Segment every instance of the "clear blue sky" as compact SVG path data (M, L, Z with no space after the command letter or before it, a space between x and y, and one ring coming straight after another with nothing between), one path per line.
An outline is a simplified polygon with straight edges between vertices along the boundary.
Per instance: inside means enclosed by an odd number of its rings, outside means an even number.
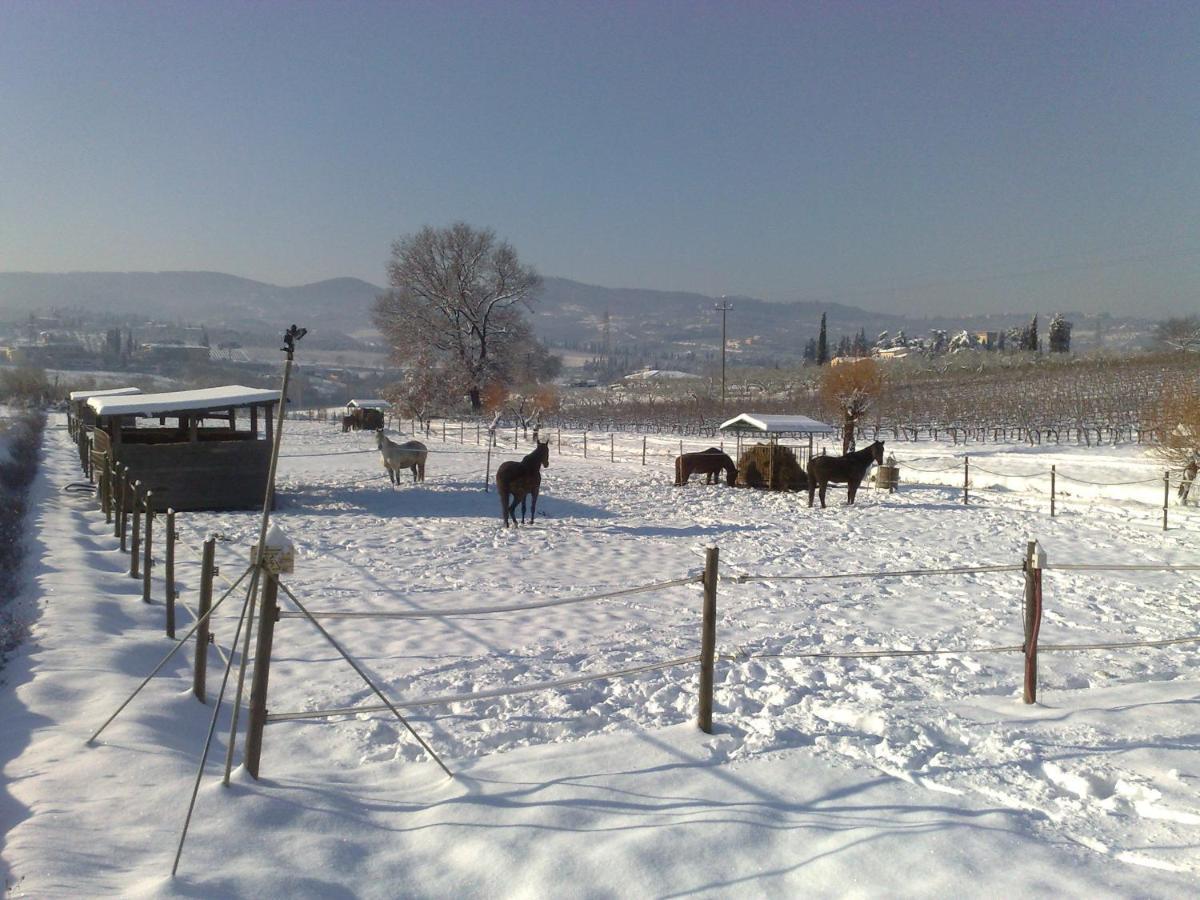
M829 299L911 313L1062 308L1162 314L1200 309L1200 3L991 3L269 3L84 3L0 2L0 271L210 269L291 285L346 274L382 283L391 240L422 226L464 221L493 228L543 273L606 285L749 294L774 300Z

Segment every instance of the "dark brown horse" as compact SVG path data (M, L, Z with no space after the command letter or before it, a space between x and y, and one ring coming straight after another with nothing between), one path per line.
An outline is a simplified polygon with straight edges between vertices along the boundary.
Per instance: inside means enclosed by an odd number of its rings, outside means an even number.
M808 478L808 506L813 506L814 492L819 492L822 509L826 507L826 490L829 482L848 484L848 503L853 504L858 489L867 471L872 463L882 465L884 457L884 442L876 441L868 447L840 457L816 456L809 461L807 470Z
M507 461L500 465L496 472L496 483L501 503L504 520L504 527L508 527L511 515L513 525L517 525L515 512L518 502L521 507L521 523L525 525L526 497L532 496L532 507L530 511L529 524L533 523L536 512L537 501L541 480L541 468L549 467L549 442L536 441L536 449L519 461Z
M737 469L732 459L718 448L712 447L700 452L685 453L675 459L675 486L685 485L692 474L701 474L707 476L705 484L713 484L715 479L719 483L719 473L725 471L727 485L733 485L737 477Z

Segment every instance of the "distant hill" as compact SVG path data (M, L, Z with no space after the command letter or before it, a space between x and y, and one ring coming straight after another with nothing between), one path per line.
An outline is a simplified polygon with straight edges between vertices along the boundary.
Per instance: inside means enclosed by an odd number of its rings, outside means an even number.
M381 288L355 278L339 278L293 287L283 287L217 272L144 272L0 273L0 319L11 321L54 308L80 310L96 315L136 316L206 324L209 328L257 333L274 333L294 320L318 325L317 331L348 333L370 328L370 306Z
M245 335L247 342L260 339L271 341L282 326L294 321L311 328L310 346L343 347L353 344L344 335L371 331L371 302L384 289L357 278L337 278L289 288L217 272L175 272L0 273L0 321L13 321L53 309L85 310L95 316L135 316L207 325L210 331ZM699 367L712 362L720 344L721 317L712 307L719 298L696 293L593 286L563 278L545 277L542 293L532 305L532 322L537 335L553 347L593 354L604 346L604 317L607 312L614 357L628 350L658 355L673 368ZM958 330L996 330L1026 323L1033 310L994 315L918 319L833 303L777 303L741 296L724 298L732 304L727 331L731 362L766 364L799 360L806 342L817 335L822 313L826 313L831 351L842 334L853 336L862 328L872 341L881 330L925 336L931 328ZM1075 348L1095 347L1097 330L1104 330L1107 344L1129 347L1148 330L1148 323L1135 319L1101 319L1066 313L1075 323ZM1042 310L1044 334L1050 311Z

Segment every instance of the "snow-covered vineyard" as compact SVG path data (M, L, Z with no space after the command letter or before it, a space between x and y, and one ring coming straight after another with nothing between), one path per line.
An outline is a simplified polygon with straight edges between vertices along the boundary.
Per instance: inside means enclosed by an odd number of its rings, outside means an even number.
M61 490L80 477L77 451L62 429L49 428L30 535L30 638L3 669L1 756L5 761L0 869L14 895L278 896L947 895L969 884L1000 892L1179 896L1194 893L1200 873L1200 641L1067 652L1062 645L1141 644L1195 637L1200 513L1171 501L1164 531L1162 467L1134 447L970 447L969 503L963 503L963 449L926 442L892 445L903 475L897 493L862 489L856 505L809 509L803 496L672 482L671 439L622 436L582 451L580 434L553 441L534 526L505 530L483 473L516 454L478 446L466 431L431 438L426 482L391 488L368 432L344 434L330 422L287 422L275 520L297 547L295 571L283 580L456 774L450 781L389 711L328 714L380 701L286 597L275 630L261 780L239 768L228 790L219 784L229 720L222 717L177 878L168 875L242 598L238 591L214 615L208 706L192 697L192 647L186 646L89 748L84 742L167 652L160 569L149 605L92 497ZM219 594L246 569L259 518L249 512L179 514L176 571L183 606L195 608L202 540L216 532ZM713 736L696 730L702 591L706 547L720 548ZM1046 554L1038 704L1023 704L1025 548L1036 539ZM1051 466L1056 476L1054 517L1048 505Z

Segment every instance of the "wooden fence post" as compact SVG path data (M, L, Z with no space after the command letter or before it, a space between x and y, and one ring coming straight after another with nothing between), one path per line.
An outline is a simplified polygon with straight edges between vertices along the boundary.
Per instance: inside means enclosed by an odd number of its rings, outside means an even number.
M113 470L111 461L106 456L104 469L101 476L101 499L106 525L111 525L113 520Z
M715 546L706 549L705 567L703 579L703 597L698 721L699 729L708 734L712 734L712 723L716 630L716 613L719 549Z
M120 546L122 551L126 550L124 532L125 526L124 522L126 493L126 476L124 467L119 464L113 464L116 473L115 484L116 491L114 517L114 527L113 536L120 539Z
M562 452L561 429L558 429L557 434L557 453L561 456Z
M966 505L969 503L969 456L964 456L964 470L963 493L963 504Z
M139 489L141 482L139 480L134 482L131 491L132 519L132 531L130 545L130 568L129 573L131 577L139 577L141 532L141 506L139 498Z
M518 425L514 425L514 450L519 449L519 442Z
M476 425L476 442L478 446L481 442L481 425L477 420Z
M614 436L610 431L610 462L615 462L615 447Z
M642 455L641 462L642 466L646 466L646 450L647 440L644 434L642 442Z
M245 764L248 771L256 780L259 776L263 731L266 722L267 710L266 705L274 626L279 617L279 609L277 601L278 587L278 574L264 570L263 575L264 580L260 606L259 624L254 661L254 668L249 703L249 714L246 737Z
M1168 531L1168 512L1170 485L1170 475L1169 470L1164 470L1164 489L1163 512L1163 530Z
M491 440L489 440L486 451L486 460L485 475L484 490L486 494L489 490L490 476L490 462L492 446Z
M1045 554L1035 540L1027 543L1026 558L1024 562L1025 580L1025 614L1024 619L1025 643L1024 702L1029 705L1037 702L1037 660L1038 640L1042 615L1042 571L1046 559Z
M1051 478L1050 511L1051 517L1055 517L1056 513L1056 466L1052 465L1050 474Z
M176 591L174 573L175 543L178 537L175 527L175 511L169 507L166 514L165 554L164 569L165 591L165 621L166 635L173 639L175 635L175 611Z
M460 445L465 443L465 422L460 421Z
M193 693L202 703L206 703L206 675L208 651L210 640L210 619L204 617L211 609L213 579L218 570L214 563L216 539L210 536L203 544L197 615L203 620L194 634L196 640L194 666Z
M154 516L152 491L147 491L145 495L145 532L142 563L142 598L144 603L151 603L151 591L153 556L153 526Z
M583 433L583 455L586 460L587 457L587 433L586 429Z

